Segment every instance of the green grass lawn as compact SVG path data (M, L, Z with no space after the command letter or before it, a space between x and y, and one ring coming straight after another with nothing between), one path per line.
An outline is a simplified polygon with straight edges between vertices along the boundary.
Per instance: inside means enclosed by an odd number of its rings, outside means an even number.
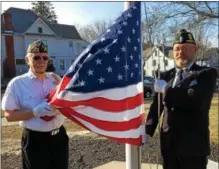
M0 108L1 113L1 117L4 117L4 113Z
M217 94L215 94L211 104L211 108L209 112L210 129L210 134L211 142L212 142L218 145L218 123L219 119L218 118L219 102L218 103L219 95Z
M22 134L22 129L21 127L17 125L12 125L14 126L2 126L2 130L1 137L2 135L2 140L7 139L20 139ZM83 128L74 123L67 119L66 120L64 124L64 125L67 130L67 132L77 131L84 130Z

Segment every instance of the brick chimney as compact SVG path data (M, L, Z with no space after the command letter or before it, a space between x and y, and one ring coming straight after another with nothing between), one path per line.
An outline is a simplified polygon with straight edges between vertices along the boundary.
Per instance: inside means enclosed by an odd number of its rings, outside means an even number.
M13 32L12 15L9 13L3 13L2 16L2 26L4 31L5 37L6 56L6 57L3 63L4 74L4 78L12 78L16 76L15 58L14 53L14 43Z

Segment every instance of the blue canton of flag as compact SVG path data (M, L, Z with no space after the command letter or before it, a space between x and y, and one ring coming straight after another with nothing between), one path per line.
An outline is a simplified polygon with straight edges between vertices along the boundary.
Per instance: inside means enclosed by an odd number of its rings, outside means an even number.
M116 19L111 27L109 28L103 33L84 50L78 58L73 64L68 71L66 76L73 78L66 89L72 90L75 92L90 92L99 90L103 90L111 88L119 87L123 87L129 85L134 84L141 81L141 72L142 68L141 61L141 45L140 26L141 28L140 12L138 12L140 7L140 3L136 3L136 4L123 13L120 17Z

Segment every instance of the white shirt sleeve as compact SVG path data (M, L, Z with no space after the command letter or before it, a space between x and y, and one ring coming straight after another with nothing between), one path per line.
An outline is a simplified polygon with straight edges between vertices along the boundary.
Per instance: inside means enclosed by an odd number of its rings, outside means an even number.
M8 85L6 90L2 99L2 110L18 110L20 109L20 105L19 98L17 94L15 85L16 81L17 80L11 80Z

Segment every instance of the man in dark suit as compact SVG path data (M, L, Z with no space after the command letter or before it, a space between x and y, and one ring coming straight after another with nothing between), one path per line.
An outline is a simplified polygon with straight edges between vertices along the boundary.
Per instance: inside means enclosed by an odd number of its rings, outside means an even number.
M209 122L209 111L216 83L217 71L213 68L198 66L194 61L194 57L197 50L198 49L192 34L183 29L176 34L173 44L173 55L176 67L160 75L162 80L156 80L154 85L156 94L155 94L154 99L149 111L146 122L146 134L152 137L158 124L159 118L163 112L163 120L161 126L161 131L160 135L161 143L161 152L163 159L163 169L206 169L207 163L207 157L210 153ZM161 93L160 110L160 115L158 115L158 93Z

